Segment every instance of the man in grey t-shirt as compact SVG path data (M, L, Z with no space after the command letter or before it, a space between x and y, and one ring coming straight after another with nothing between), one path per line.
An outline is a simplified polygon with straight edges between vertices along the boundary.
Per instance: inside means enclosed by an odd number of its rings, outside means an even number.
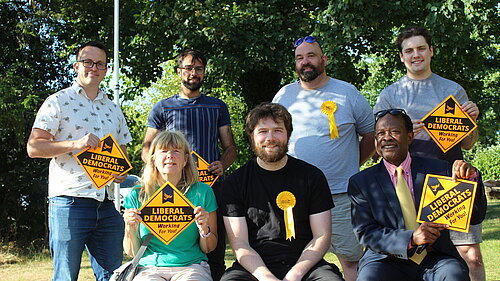
M479 114L479 110L476 104L468 100L465 90L457 83L439 76L431 71L430 63L434 52L431 42L431 35L427 29L419 27L413 27L405 30L398 37L397 42L400 58L407 70L407 74L381 92L374 109L374 113L384 109L397 108L403 108L413 121L415 137L410 147L411 155L445 160L451 163L462 158L462 149L471 149L478 138L477 130L474 131L460 143L444 154L423 128L422 118L426 115L449 95L453 95L462 106L462 108L475 122ZM479 245L481 241L481 224L472 226L469 233L450 231L451 238L462 257L468 263L471 281L485 280L485 272Z
M325 71L327 60L315 38L310 36L296 40L295 51L296 71L299 77L299 81L285 86L274 97L273 102L279 103L285 106L292 115L293 132L289 144L289 154L320 168L327 178L335 206L332 210L332 251L339 257L344 273L345 280L355 280L358 261L362 254L362 249L353 233L350 212L350 203L347 193L348 178L359 171L359 166L374 154L374 120L369 103L354 86L346 82L328 77Z

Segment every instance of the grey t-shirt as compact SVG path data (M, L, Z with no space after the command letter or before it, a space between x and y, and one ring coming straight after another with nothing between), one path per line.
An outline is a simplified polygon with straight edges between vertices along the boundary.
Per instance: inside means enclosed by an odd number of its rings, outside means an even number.
M310 90L303 89L298 82L287 85L280 90L273 99L274 103L279 103L286 107L292 116L293 131L289 143L289 154L320 168L327 178L331 193L335 194L347 192L347 185L349 177L359 171L359 136L374 131L374 121L371 107L368 102L354 86L341 80L331 78L326 84L318 89ZM334 101L337 106L334 116L338 130L339 137L330 140L330 129L328 116L321 111L321 105L327 101Z
M431 76L423 80L414 80L405 75L397 81L383 90L380 94L374 109L374 113L385 109L396 108L400 108L404 109L412 120L420 120L424 117L441 102L451 94L462 104L468 100L466 92L459 84L433 73ZM425 130L424 130L414 137L415 138L410 146L410 153L417 156L431 158L435 158L445 160L451 163L455 160L463 158L460 144L456 145L445 154L442 151Z

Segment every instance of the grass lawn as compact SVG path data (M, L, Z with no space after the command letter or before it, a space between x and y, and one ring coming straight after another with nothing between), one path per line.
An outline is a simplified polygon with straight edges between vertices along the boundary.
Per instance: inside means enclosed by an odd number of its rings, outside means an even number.
M5 246L0 245L0 280L5 281L21 281L44 280L51 280L52 274L52 263L47 251L26 257L21 257L9 250L5 250ZM485 221L483 223L483 242L481 246L483 257L485 263L487 280L500 280L500 267L497 262L500 262L500 200L490 200L488 203L488 209ZM79 280L95 280L88 257L85 253L82 260ZM234 257L231 250L226 250L226 266L230 266L234 260ZM340 265L336 257L329 252L324 259L335 264L340 268Z

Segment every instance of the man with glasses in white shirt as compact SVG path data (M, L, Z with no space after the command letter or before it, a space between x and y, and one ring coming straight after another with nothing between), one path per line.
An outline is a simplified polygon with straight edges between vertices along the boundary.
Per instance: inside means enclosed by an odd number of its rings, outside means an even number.
M121 265L122 261L124 225L122 218L114 206L114 193L111 185L97 190L76 160L75 154L87 148L98 148L100 139L111 133L125 153L127 143L132 140L124 117L120 107L113 103L99 87L107 72L107 53L104 44L95 40L84 44L78 49L73 66L77 76L73 85L48 97L38 111L27 145L28 155L33 158L51 158L49 170L49 240L54 266L53 280L77 280L83 251L86 247L97 280L109 280L113 271ZM127 175L113 175L115 183L121 183Z

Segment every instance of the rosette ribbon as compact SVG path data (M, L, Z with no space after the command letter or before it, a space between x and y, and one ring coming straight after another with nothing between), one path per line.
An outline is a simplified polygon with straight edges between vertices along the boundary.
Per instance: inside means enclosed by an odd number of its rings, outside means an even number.
M292 238L295 238L295 231L293 213L293 208L296 203L296 199L292 192L286 191L282 191L284 192L279 193L276 199L277 204L280 209L284 211L284 219L286 231L286 239L291 241Z
M322 104L321 108L321 112L328 116L330 131L330 139L333 139L338 137L338 131L334 115L337 109L337 106L335 102L331 101L326 101Z

